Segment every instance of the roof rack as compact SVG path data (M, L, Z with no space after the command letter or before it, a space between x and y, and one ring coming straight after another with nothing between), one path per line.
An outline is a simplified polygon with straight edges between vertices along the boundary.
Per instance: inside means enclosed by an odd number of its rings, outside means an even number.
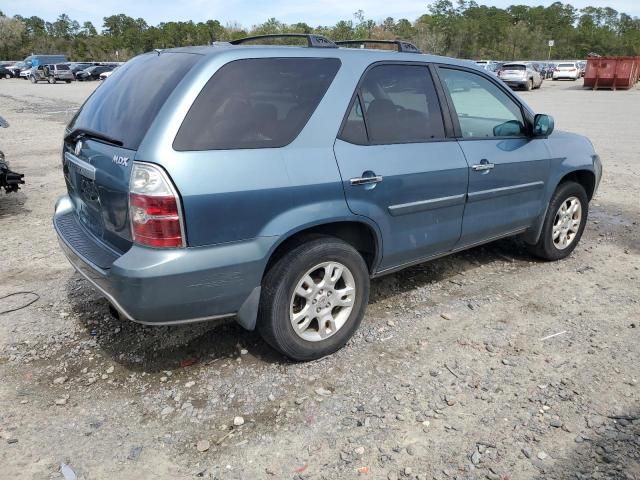
M321 35L311 34L299 34L292 33L288 34L269 34L246 37L228 42L233 45L238 45L252 41L265 39L280 38L306 38L308 47L313 48L337 48L336 44L327 38Z
M352 40L336 41L335 44L339 46L344 45L350 45L379 44L396 45L398 52L409 53L422 53L414 44L401 40L387 40L365 39L360 39L356 40Z

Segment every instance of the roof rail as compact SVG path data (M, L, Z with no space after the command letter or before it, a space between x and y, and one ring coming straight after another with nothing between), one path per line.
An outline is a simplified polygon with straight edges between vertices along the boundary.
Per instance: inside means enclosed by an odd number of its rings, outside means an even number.
M354 45L375 44L379 44L396 45L398 52L409 53L422 53L414 44L401 40L387 40L365 39L358 39L356 40L350 40L336 41L335 44L339 46L344 45Z
M269 34L246 37L228 42L233 45L239 45L248 42L257 40L277 38L306 38L308 47L313 48L337 48L336 44L327 38L321 35L311 34L302 34L291 33L287 34Z

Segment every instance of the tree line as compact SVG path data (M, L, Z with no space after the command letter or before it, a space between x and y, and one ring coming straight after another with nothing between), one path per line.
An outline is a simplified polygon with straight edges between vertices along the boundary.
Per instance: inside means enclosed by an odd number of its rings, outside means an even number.
M473 0L437 0L428 5L425 13L415 20L387 18L381 21L369 20L361 9L350 19L342 20L331 26L311 26L304 22L286 24L274 18L248 29L237 23L220 24L219 20L163 22L156 26L150 25L143 19L120 14L104 17L100 32L90 21L80 22L63 13L53 23L37 16L25 17L18 15L9 18L0 11L0 59L21 59L32 53L63 53L73 60L124 61L140 53L151 50L232 40L250 35L288 33L317 33L335 40L365 39L402 39L412 41L424 52L461 58L514 59L545 59L550 52L552 58L584 58L591 53L603 55L640 55L640 19L607 7L587 7L579 9L559 1L547 6L513 5L505 9L480 4ZM548 40L554 40L555 46L549 51Z

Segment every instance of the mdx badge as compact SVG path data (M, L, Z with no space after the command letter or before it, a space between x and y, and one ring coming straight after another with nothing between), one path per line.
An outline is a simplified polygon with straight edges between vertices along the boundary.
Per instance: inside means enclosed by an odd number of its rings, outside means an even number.
M114 155L112 160L116 165L127 167L129 161L129 157Z

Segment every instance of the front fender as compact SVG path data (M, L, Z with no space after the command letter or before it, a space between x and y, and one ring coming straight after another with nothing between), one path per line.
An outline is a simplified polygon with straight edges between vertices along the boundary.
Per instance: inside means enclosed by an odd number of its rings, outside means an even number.
M594 175L596 189L601 177L602 169L599 157L595 152L592 144L586 137L568 132L557 131L548 137L547 141L551 157L549 178L543 193L543 209L530 229L524 234L524 238L527 243L535 244L539 239L550 201L559 184L568 176L574 173L587 171Z

